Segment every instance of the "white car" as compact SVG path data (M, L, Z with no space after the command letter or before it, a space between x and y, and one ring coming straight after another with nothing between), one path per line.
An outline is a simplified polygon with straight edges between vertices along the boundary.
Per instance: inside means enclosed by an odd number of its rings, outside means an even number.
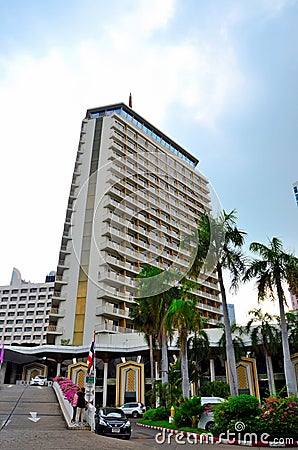
M198 422L198 427L207 431L210 431L213 427L215 424L212 409L214 405L219 404L225 402L225 398L215 397L201 397L201 404L205 406L205 412L202 413L200 418Z
M47 377L39 375L38 375L30 380L30 385L33 385L46 386L48 383Z
M127 416L131 416L130 415L135 418L140 417L141 417L146 410L146 408L142 403L136 402L130 402L132 403L128 403L124 404L121 406L120 407L124 412Z

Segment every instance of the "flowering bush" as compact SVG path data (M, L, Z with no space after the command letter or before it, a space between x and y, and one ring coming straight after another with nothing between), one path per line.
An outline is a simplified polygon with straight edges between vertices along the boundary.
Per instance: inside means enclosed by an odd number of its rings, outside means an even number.
M78 390L79 386L74 383L69 379L64 377L58 376L54 378L53 377L53 381L58 383L60 387L65 399L68 400L72 405L72 401L75 394Z
M262 417L267 432L270 433L270 437L285 438L293 438L294 440L298 440L298 398L291 396L293 397L282 398L271 396L265 400L263 405L261 406L262 410Z

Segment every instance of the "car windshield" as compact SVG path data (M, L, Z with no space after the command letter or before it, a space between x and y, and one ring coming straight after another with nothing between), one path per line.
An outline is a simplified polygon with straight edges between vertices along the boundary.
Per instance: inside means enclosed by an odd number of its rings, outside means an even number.
M102 411L102 415L105 417L125 418L125 414L124 413L121 409L113 408L103 408Z

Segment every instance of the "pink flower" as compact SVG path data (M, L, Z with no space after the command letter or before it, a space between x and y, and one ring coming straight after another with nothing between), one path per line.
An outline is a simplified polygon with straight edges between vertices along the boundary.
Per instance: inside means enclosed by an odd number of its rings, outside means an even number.
M284 419L284 416L282 414L281 418Z

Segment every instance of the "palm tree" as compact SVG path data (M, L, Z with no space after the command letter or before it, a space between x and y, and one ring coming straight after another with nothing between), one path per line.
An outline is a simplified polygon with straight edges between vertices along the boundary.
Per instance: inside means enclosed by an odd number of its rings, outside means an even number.
M269 392L274 394L275 392L274 375L272 363L272 356L277 353L280 342L280 336L279 329L272 323L277 320L277 316L271 315L268 313L263 314L261 308L256 308L248 312L251 318L246 326L246 331L250 336L253 349L257 352L261 351L265 359L268 382Z
M170 332L174 329L178 330L181 362L182 388L182 392L183 396L189 398L189 380L188 363L187 340L190 332L199 331L202 329L203 323L202 318L197 307L197 302L192 298L187 298L187 291L182 289L182 297L173 300L165 315L165 328Z
M154 385L154 368L153 345L153 336L157 334L157 318L155 314L157 313L157 309L155 308L154 303L151 298L136 298L129 315L133 319L135 328L143 332L146 338L148 337L149 348L150 370L151 382L153 388Z
M276 291L277 295L279 306L283 354L284 367L288 396L292 394L297 395L297 386L294 368L291 362L290 357L288 334L284 305L285 301L285 297L283 287L283 283L287 283L292 292L297 292L298 284L298 260L293 254L284 252L282 241L274 236L267 247L263 244L256 242L251 243L249 248L254 253L258 254L261 258L252 260L248 268L244 277L244 282L257 277L258 296L258 300L262 301L268 296L274 299Z
M167 341L169 335L164 325L164 319L166 311L177 293L177 289L170 284L173 275L169 271L164 271L154 266L147 265L143 267L138 275L139 281L139 296L143 301L147 300L144 306L147 310L146 316L147 314L149 317L149 323L154 322L154 329L157 334L158 341L161 348L161 363L162 383L168 382L168 356ZM153 357L153 350L152 352L152 359ZM153 369L151 369L152 374Z
M289 335L289 339L290 349L292 353L296 353L298 350L298 311L290 311L286 313L285 312Z
M219 217L215 218L211 217L206 214L202 215L198 223L198 228L195 232L197 247L197 252L194 258L192 266L188 274L197 280L200 272L207 272L216 269L221 294L225 331L226 343L227 365L231 396L238 396L238 384L235 355L228 311L226 291L223 278L223 271L226 270L230 273L231 279L231 289L237 290L240 280L245 268L244 257L241 251L244 241L245 232L239 230L236 226L236 216L235 209L229 213L223 212Z
M196 330L194 333L188 340L187 345L187 349L189 357L189 366L190 380L196 383L197 389L197 393L200 388L201 364L204 360L209 360L210 354L210 344L208 334L203 329L198 333ZM203 324L204 327L204 321Z
M241 336L243 333L242 327L239 326L235 324L231 324L230 326L232 338L232 340L236 363L240 361L243 356L245 356L246 352L246 347ZM223 333L220 339L219 340L219 348L221 349L221 353L224 360L225 361L227 360L226 345L226 333L224 332L225 326L224 324L220 324L218 328L223 328Z

